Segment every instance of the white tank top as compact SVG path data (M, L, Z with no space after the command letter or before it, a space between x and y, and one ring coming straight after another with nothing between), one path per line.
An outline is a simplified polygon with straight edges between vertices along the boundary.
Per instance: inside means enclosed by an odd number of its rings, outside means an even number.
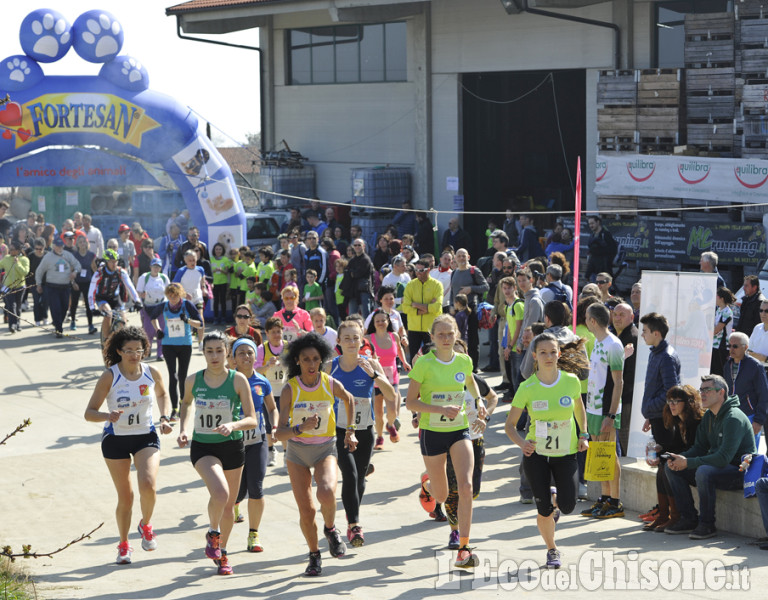
M155 399L154 382L148 365L141 362L142 374L137 380L131 381L121 374L118 365L114 365L109 368L113 376L112 386L106 398L108 412L116 410L123 412L116 423L106 422L103 433L103 437L110 435L141 435L155 431L152 415Z

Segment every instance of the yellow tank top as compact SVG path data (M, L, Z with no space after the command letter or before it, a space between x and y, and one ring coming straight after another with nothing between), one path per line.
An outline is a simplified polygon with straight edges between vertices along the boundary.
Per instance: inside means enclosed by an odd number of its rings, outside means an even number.
M319 418L316 428L310 431L303 432L297 437L301 439L305 438L334 437L336 429L335 415L333 409L334 400L333 389L333 378L325 372L321 372L318 384L312 390L303 385L297 376L288 381L292 395L292 403L290 413L290 426L300 424L316 413Z
M278 363L278 364L268 368L265 374L273 388L273 393L275 397L279 397L282 387L285 382L285 368L282 363ZM268 364L273 357L281 358L279 354L274 354L271 350L270 345L266 340L263 345L264 351L264 365Z

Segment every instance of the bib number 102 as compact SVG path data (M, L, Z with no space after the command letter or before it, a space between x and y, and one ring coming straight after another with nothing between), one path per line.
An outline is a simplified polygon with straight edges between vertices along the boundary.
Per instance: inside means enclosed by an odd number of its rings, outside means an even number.
M222 419L221 415L212 415L210 414L204 415L200 414L199 418L201 422L201 427L208 429L213 429L217 427L222 424Z

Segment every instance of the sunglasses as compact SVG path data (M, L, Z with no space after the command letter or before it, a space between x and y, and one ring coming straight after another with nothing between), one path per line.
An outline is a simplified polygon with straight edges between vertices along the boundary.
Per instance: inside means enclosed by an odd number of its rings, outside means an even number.
M727 347L730 348L734 349L737 348L744 346L740 344L728 344Z
M762 313L768 313L768 309L760 309L759 312Z
M700 388L699 390L701 394L707 393L707 392L716 390L714 389L716 388L710 387L706 388Z
M599 285L606 284L610 282L606 280L605 280L596 280L596 283Z
M238 314L237 313L236 318L241 319L250 319L250 315L248 314Z

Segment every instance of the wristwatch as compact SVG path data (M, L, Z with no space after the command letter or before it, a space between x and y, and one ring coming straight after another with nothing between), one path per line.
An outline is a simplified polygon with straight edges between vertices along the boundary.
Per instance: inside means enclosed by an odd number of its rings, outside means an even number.
M375 379L379 377L379 373L376 371L374 371L373 376L372 374L371 379Z
M346 427L346 431L350 431L352 432L356 431L356 425L352 424L353 425L349 425Z
M616 418L616 414L608 414L607 417L613 420L617 419Z

